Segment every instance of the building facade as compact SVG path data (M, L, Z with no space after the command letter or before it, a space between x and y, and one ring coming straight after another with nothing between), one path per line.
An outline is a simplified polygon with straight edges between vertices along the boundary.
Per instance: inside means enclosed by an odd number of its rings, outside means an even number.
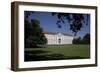
M73 38L75 38L71 35L63 33L59 33L49 32L44 32L44 34L47 39L47 45L59 45L68 44L72 44Z

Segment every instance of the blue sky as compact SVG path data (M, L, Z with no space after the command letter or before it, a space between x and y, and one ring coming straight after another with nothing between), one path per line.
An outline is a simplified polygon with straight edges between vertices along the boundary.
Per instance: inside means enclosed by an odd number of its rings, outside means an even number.
M52 17L51 12L35 12L29 16L29 20L34 19L36 19L40 21L40 27L42 27L44 31L53 32L59 32L68 33L74 35L74 33L72 33L72 31L68 28L70 28L69 23L68 24L67 20L65 24L61 24L62 26L62 28L58 28L57 23L56 25L57 20L57 16L53 16ZM76 36L81 36L81 37L85 35L86 33L90 33L90 16L88 13L89 18L88 21L88 25L83 25L85 26L81 29L82 30L78 32Z

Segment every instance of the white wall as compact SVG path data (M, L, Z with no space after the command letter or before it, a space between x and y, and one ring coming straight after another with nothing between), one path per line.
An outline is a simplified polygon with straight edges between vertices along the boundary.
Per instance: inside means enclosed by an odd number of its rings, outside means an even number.
M11 45L10 47L11 43L11 37L10 39L11 29L10 31L11 27L11 23L10 21L11 21L10 6L11 1L15 1L13 0L0 0L0 73L14 73L14 72L10 70L10 62L11 56L10 58L11 50ZM71 69L73 68L65 69L60 69L50 70L46 70L34 71L34 73L99 73L100 71L100 57L99 58L99 66L97 67L93 67L79 68L75 68ZM95 6L97 5L99 6L98 10L99 8L98 12L99 11L98 13L100 13L100 0L20 0L23 1L32 1L37 2L35 1L40 2L44 2L48 3L48 2L52 3L56 3L69 4L76 4L81 5L79 4L84 5L91 5ZM98 49L98 55L100 56L100 46L99 44ZM27 71L25 72L21 72L24 73L33 73L33 71ZM98 42L100 43L100 33L98 33L99 40ZM100 19L100 14L98 14L98 19ZM98 21L98 24L100 24L100 21ZM100 28L100 25L98 25L98 28ZM100 31L100 29L97 30Z
M64 44L72 44L72 43L74 36L68 36L61 34L61 36L60 36L57 34L54 35L50 34L45 34L45 36L47 39L47 45L51 45ZM61 41L60 44L58 41L60 37Z

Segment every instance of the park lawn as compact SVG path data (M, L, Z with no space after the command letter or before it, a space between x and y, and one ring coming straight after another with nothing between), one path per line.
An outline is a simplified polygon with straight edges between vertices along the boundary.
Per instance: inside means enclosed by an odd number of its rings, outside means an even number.
M44 47L41 47L41 48L25 48L25 52L31 52L31 56L32 54L34 55L34 54L43 55L45 56L49 54L55 54L51 56L54 57L55 55L59 54L59 55L63 55L66 60L68 56L70 59L81 59L81 58L90 58L90 45L71 45L71 44L70 45L45 45ZM35 51L41 51L37 53ZM33 53L32 53L33 52ZM30 53L29 54L30 54Z

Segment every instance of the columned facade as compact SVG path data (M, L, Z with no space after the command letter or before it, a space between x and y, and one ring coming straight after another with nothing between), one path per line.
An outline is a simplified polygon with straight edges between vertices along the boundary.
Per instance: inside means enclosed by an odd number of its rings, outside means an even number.
M47 39L47 45L59 45L62 44L60 45L67 44L72 44L73 36L68 34L61 33L57 33L48 32L44 33L44 34Z

